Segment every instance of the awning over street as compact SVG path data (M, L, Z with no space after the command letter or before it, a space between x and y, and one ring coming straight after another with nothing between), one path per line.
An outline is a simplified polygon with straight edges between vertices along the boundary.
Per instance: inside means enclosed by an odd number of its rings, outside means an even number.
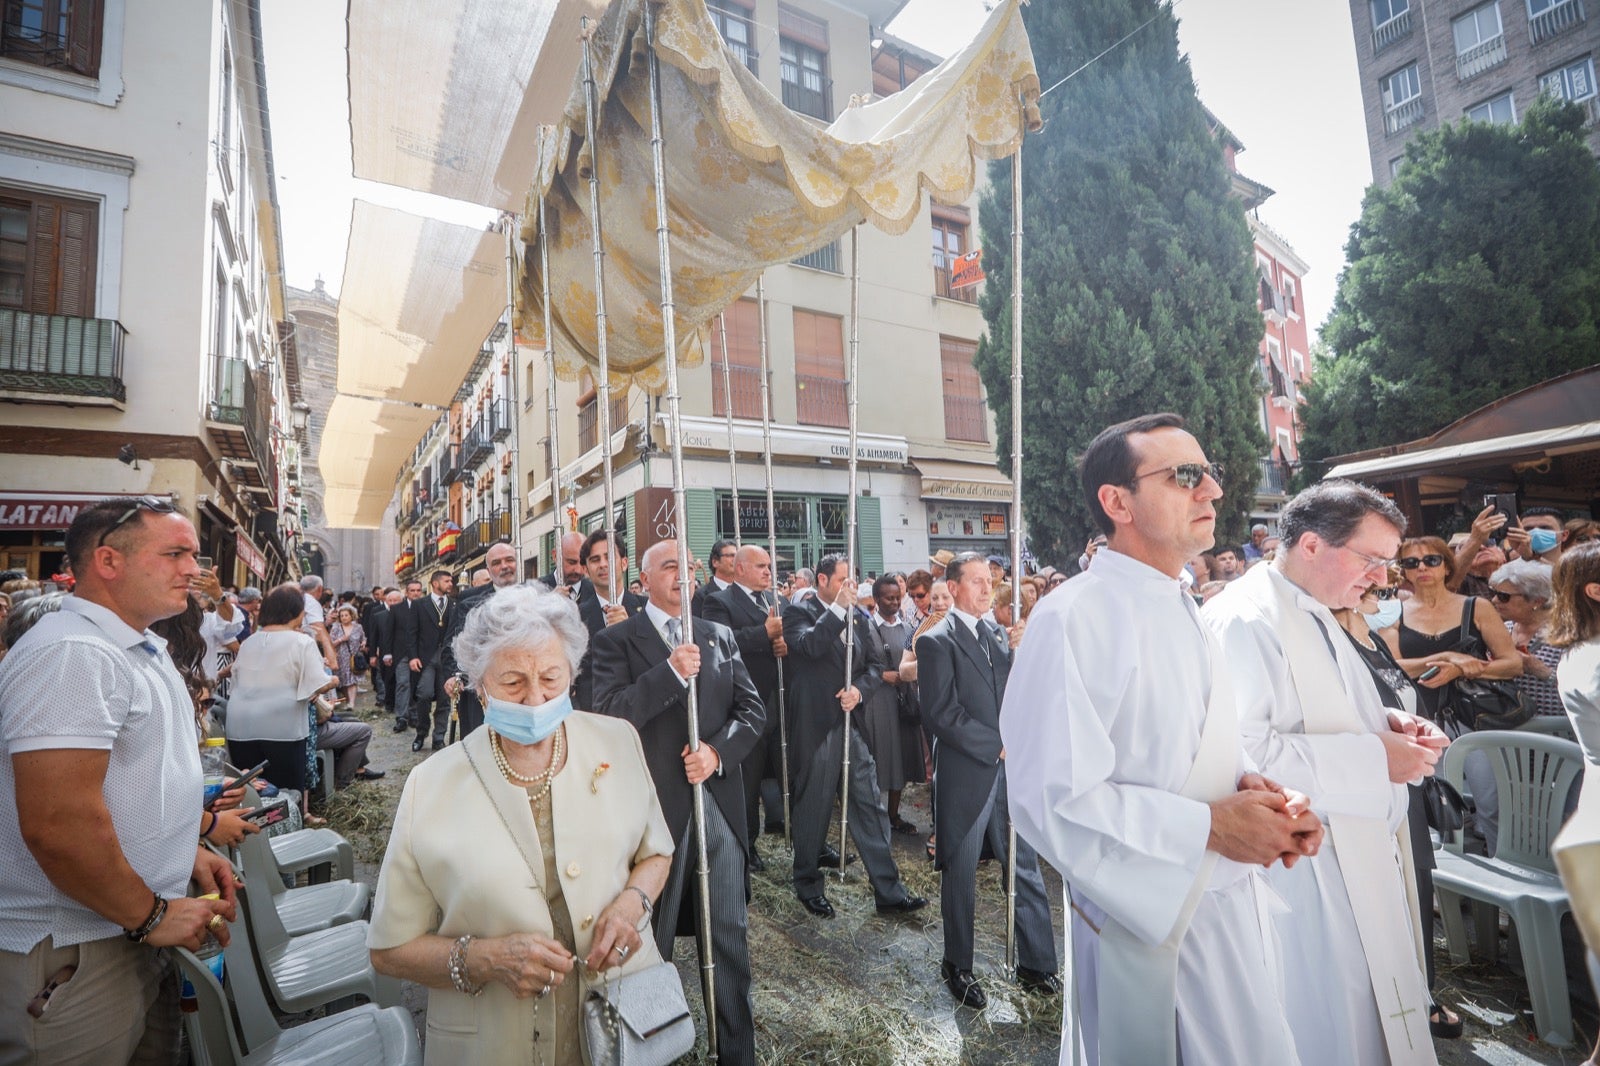
M1508 463L1551 457L1600 446L1600 419L1558 427L1412 451L1371 459L1342 463L1330 469L1327 476L1367 480L1379 480L1408 473L1442 474L1462 465L1476 466L1494 462Z
M377 528L385 510L395 496L395 478L428 428L438 417L437 410L359 397L336 395L329 409L322 436L319 463L324 485L323 506L328 527Z
M597 17L607 4L601 0L350 0L348 10L349 89L354 176L505 210L519 210L534 174L537 126L558 122L579 65L581 20L585 14Z
M921 476L920 497L926 499L947 499L1001 502L1010 502L1013 498L1013 481L992 464L914 457L910 460Z

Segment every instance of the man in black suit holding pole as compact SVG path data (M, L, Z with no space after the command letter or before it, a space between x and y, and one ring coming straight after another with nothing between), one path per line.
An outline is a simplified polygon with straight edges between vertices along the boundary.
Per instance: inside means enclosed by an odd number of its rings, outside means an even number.
M518 563L515 549L508 543L501 542L490 546L485 557L485 566L491 576L488 584L469 589L459 597L452 613L441 654L444 691L447 697L458 697L457 710L459 722L459 734L462 739L483 723L483 708L477 692L464 687L459 677L454 648L455 638L461 633L468 615L494 595L496 591L516 584Z
M941 976L959 1005L982 1009L987 998L972 974L976 877L983 840L1001 860L1004 885L1009 823L999 716L1013 656L1005 631L981 616L991 608L992 580L988 565L980 553L966 551L947 563L946 575L955 603L948 615L914 642L923 722L933 739L936 835L936 868L940 870L944 949ZM1049 905L1035 852L1020 836L1016 841L1016 926L1018 953L1017 981L1026 990L1050 996L1062 991Z
M409 667L412 679L409 718L417 730L412 747L413 752L420 752L429 735L431 718L432 751L445 747L445 732L448 722L448 701L444 693L442 659L446 634L454 608L450 596L454 581L448 571L438 570L431 574L429 592L411 603L408 610L396 620L396 668Z
M756 1062L746 917L748 887L740 764L756 745L765 721L764 708L727 627L694 617L692 643L681 643L681 602L676 541L666 540L649 547L642 561L642 578L649 601L643 611L599 631L592 644L595 711L628 720L637 729L664 814L676 845L671 872L655 912L656 939L663 958L671 960L675 934L694 931L698 917L697 851L692 834L693 785L703 783L712 952L715 965L716 1024L721 1061L732 1065ZM692 682L696 687L700 746L689 751L686 691ZM686 903L692 916L682 921Z

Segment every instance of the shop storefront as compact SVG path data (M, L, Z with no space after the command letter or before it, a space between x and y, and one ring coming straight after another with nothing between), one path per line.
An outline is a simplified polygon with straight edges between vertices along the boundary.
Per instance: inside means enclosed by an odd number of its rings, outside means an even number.
M921 476L920 494L926 507L929 555L945 549L954 553L977 551L986 554L1008 554L1012 492L1012 482L992 465L916 457L911 461Z
M54 493L0 492L0 569L22 570L30 579L47 580L66 569L65 542L66 531L81 509L107 498L131 495L123 493Z

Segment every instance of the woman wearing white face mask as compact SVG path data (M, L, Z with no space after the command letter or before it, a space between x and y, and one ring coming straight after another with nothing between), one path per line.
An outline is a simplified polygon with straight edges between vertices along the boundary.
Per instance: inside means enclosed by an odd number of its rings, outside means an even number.
M1373 586L1365 592L1356 610L1337 609L1332 612L1372 673L1383 704L1390 709L1416 714L1418 703L1416 688L1377 632L1394 625L1400 619L1401 607L1397 574L1392 574L1386 587ZM1435 977L1432 943L1434 855L1420 786L1410 786L1408 824L1418 886L1420 931L1426 950L1426 977L1431 998ZM1434 1000L1430 1006L1429 1023L1432 1036L1443 1039L1459 1038L1464 1028L1460 1016Z
M377 888L369 942L376 970L429 987L426 1050L428 1063L578 1063L582 987L660 963L653 936L641 935L669 872L672 843L635 729L625 721L574 710L568 695L573 674L587 646L587 632L573 602L538 585L502 588L469 616L454 646L457 662L484 699L484 726L416 768L405 784Z

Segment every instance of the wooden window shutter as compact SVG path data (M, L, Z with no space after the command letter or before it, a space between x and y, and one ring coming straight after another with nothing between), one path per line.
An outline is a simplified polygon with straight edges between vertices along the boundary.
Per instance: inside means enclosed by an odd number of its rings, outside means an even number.
M89 205L68 205L61 206L59 243L60 255L59 290L56 313L84 317L94 317L97 209Z
M803 13L779 6L779 31L781 36L809 46L826 54L829 50L827 24Z
M62 0L70 4L69 33L66 50L67 65L76 72L91 77L97 77L102 33L102 18L103 0Z
M44 314L56 313L56 290L58 250L57 234L59 222L60 208L55 202L39 200L33 203L29 247L27 310L33 313Z

